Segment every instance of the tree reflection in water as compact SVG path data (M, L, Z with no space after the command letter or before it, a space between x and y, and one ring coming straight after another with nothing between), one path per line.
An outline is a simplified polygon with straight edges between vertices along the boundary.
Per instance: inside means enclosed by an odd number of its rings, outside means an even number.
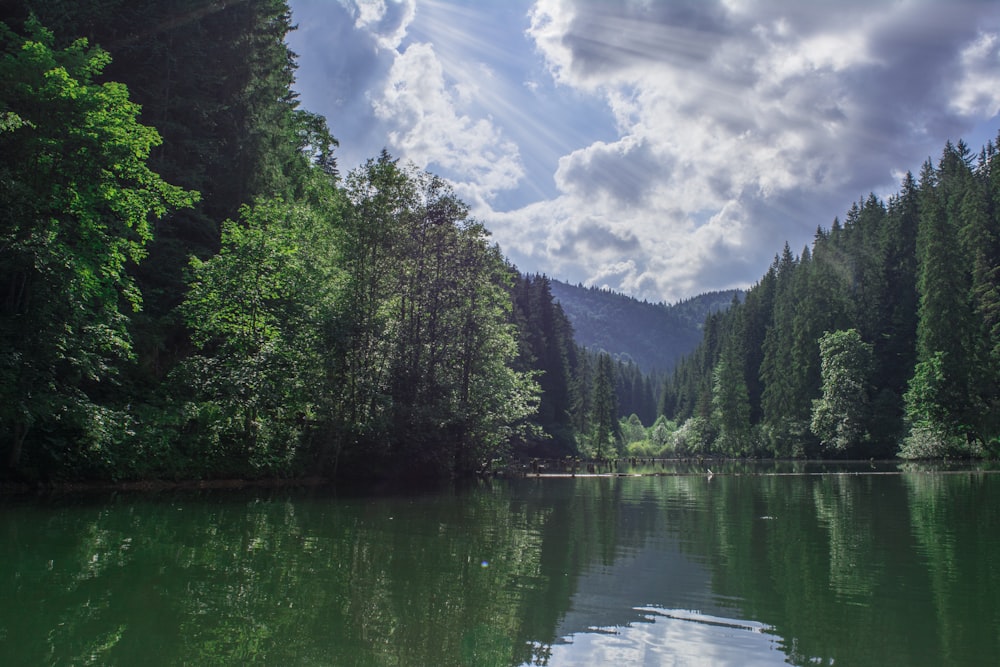
M468 488L405 495L339 497L331 491L218 492L8 501L0 505L0 658L4 664L219 664L223 663L395 665L642 664L972 664L1000 650L999 571L994 563L1000 539L1000 477L991 474L815 475L761 476L724 469L714 475L497 481Z

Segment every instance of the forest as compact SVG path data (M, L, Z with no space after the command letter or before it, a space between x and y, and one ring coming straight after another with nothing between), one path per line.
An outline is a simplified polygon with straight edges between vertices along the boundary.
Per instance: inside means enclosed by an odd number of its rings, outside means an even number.
M341 478L465 475L489 469L512 452L574 456L599 422L601 443L614 443L622 409L654 418L653 386L636 368L578 348L544 276L521 276L445 181L383 153L344 175L338 170L335 139L324 118L300 108L293 90L295 58L284 41L293 24L284 0L90 1L4 2L0 7L0 199L7 214L0 229L0 442L4 478L36 480L323 476Z
M284 42L293 21L285 0L224 3L202 0L3 0L0 11L0 200L6 215L0 226L0 477L32 481L299 477L364 478L467 475L493 469L514 457L725 456L992 456L1000 446L1000 239L1000 158L991 144L974 156L964 144L948 145L938 165L929 162L887 204L870 195L796 256L787 245L758 284L704 323L704 340L662 383L630 360L579 345L546 275L521 275L446 182L384 152L342 175L329 120L301 108L294 93L295 57Z
M1000 150L991 141L975 155L962 141L946 145L937 163L927 160L916 178L908 172L898 192L885 203L873 194L854 204L843 219L817 229L813 243L796 255L786 244L762 278L747 292L745 300L707 319L702 345L678 367L664 387L661 409L684 436L676 440L689 452L730 456L890 458L995 457L1000 451Z
M658 388L662 383L662 376L673 369L680 359L691 353L699 344L703 335L703 326L708 314L729 308L734 296L742 296L742 290L728 290L705 293L670 304L643 301L603 288L572 285L552 279L551 284L552 294L569 319L574 331L574 338L577 343L592 350L604 350L624 361L634 361L641 371L656 379Z

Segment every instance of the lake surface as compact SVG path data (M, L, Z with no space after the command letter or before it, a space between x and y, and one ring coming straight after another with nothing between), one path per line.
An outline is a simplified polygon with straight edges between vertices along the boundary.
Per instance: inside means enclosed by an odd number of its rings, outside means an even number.
M97 495L0 499L0 664L7 665L620 665L996 665L1000 651L1000 476L989 470L899 472L901 466L823 466L798 463L762 468L718 467L714 476L657 468L664 476L551 478L485 482L464 489L393 495L347 495L328 489Z

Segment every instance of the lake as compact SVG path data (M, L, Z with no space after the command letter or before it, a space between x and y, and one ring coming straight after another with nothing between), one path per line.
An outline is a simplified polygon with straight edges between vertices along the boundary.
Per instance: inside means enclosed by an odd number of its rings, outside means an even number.
M640 468L657 476L574 477L485 481L465 487L403 494L347 494L330 488L99 494L0 498L0 664L7 665L618 665L996 665L1000 651L1000 476L989 469L936 470L904 465L782 463L759 467L715 464L711 478L698 466Z

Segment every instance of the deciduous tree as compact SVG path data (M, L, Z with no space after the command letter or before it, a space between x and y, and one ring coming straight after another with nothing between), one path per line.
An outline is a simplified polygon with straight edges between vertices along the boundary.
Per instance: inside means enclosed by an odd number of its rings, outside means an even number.
M29 37L21 39L0 23L0 108L4 109L0 129L0 207L5 212L0 227L0 341L0 426L7 444L7 466L17 467L30 431L48 434L35 444L47 443L47 457L65 458L82 446L97 452L117 431L120 438L128 424L128 415L104 401L106 387L120 362L133 354L127 318L141 306L141 296L125 268L142 260L151 235L151 221L173 208L191 205L196 196L166 183L146 165L150 152L161 140L156 131L137 122L139 110L123 84L94 82L109 61L109 54L78 39L65 49L56 49L53 35L34 20L28 20Z
M873 355L872 346L862 340L858 330L850 329L825 333L819 340L822 377L822 398L813 401L811 430L820 440L822 447L837 453L864 445L869 435L867 430L871 397L870 377Z

